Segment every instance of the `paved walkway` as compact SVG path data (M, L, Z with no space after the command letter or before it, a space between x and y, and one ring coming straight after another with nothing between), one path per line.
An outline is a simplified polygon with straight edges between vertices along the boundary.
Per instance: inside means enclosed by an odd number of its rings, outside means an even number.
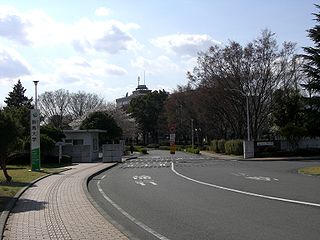
M108 164L97 163L93 164L80 164L72 167L72 169L60 174L50 176L38 182L26 191L17 202L8 219L3 239L7 240L44 239L108 239L117 240L128 239L123 234L110 223L95 209L86 196L82 186L86 177L108 166Z

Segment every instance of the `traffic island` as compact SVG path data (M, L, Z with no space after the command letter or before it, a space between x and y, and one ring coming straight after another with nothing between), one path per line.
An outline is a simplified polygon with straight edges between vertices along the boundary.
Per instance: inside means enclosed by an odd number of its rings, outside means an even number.
M320 166L315 166L313 167L308 167L302 168L298 170L298 173L303 174L309 175L320 176Z

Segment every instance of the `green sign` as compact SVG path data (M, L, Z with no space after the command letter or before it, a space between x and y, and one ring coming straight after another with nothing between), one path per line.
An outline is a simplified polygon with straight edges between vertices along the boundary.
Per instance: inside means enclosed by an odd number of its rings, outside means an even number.
M31 152L31 167L32 171L39 170L40 170L40 148L36 148L38 149L33 149Z

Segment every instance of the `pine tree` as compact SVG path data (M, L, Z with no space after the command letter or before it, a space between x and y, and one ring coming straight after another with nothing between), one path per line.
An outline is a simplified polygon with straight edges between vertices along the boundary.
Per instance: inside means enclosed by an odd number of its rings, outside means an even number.
M17 84L14 85L13 90L12 92L9 92L9 96L7 97L6 98L4 102L7 104L6 108L12 108L12 107L16 108L25 107L29 109L33 108L32 107L32 103L31 105L32 99L31 97L30 99L24 95L26 90L22 85L20 80L18 80Z
M314 13L316 24L313 28L307 30L308 36L314 43L314 47L304 47L303 49L305 53L301 56L305 59L305 64L303 65L303 69L306 74L308 78L308 83L301 85L309 92L309 97L305 99L306 104L305 109L305 113L306 119L305 124L308 130L310 136L320 136L320 24L320 12L318 13ZM315 5L320 11L320 5Z

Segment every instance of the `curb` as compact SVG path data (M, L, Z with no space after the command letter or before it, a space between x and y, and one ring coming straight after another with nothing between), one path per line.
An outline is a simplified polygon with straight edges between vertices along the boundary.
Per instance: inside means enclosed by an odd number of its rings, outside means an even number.
M137 156L131 156L133 157L124 158L123 157L121 162L123 163L127 161L127 160L136 159L139 157Z
M3 235L5 230L5 226L9 216L16 203L25 191L33 185L41 180L50 176L64 172L69 170L72 168L67 168L58 172L52 173L49 174L41 177L29 183L28 184L28 185L24 187L17 192L14 197L11 198L11 199L6 205L3 212L1 213L0 218L0 239L3 239Z
M244 159L238 160L240 161L244 161L251 162L249 161L257 162L276 161L305 161L316 160L320 160L320 157L318 156L314 156L316 157L288 157L270 158L260 158Z
M86 177L83 182L82 186L86 196L89 201L100 214L109 222L115 227L123 234L130 239L135 240L139 240L135 237L129 232L121 225L112 219L98 204L93 198L89 192L88 187L89 182L96 176L107 170L112 168L118 165L118 163L114 163L114 164L96 172ZM132 157L134 158L130 158L130 159L134 159L138 157Z
M201 152L203 153L199 153L204 156L208 156L218 160L231 161L235 161L254 162L258 162L277 161L303 161L316 160L320 160L320 156L302 157L297 156L295 157L272 157L258 158L254 158L244 159L240 157L228 157L228 155L225 159L224 155L218 154L220 155L210 154L212 153Z

